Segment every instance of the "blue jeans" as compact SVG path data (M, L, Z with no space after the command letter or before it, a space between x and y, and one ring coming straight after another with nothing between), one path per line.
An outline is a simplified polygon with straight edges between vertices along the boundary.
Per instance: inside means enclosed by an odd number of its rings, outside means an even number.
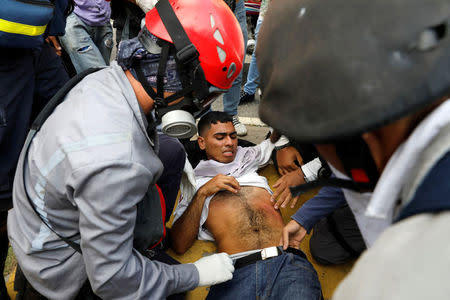
M113 45L113 39L112 28L109 22L102 26L91 26L84 23L74 12L67 17L66 30L65 35L60 38L61 44L69 55L77 73L79 73L91 67L107 66L109 63L111 53Z
M256 261L257 262L235 270L232 280L215 286L211 286L207 299L211 300L224 299L234 300L237 299L276 299L319 300L322 296L320 283L313 267L305 258L291 253L285 253L281 255L267 260Z
M241 71L234 81L231 88L224 94L223 99L224 112L225 112L233 116L237 115L237 111L239 103L240 97L240 91L242 80L242 69ZM241 27L244 39L244 49L246 48L248 36L246 22L246 15L244 3L244 0L240 0L240 1L236 3L236 7L234 13Z
M263 18L259 17L257 21L257 22L255 30L255 49L252 54L251 60L247 77L247 80L244 86L244 91L248 94L255 94L257 88L259 84L259 72L257 66L255 54L257 44L257 40L260 27L263 21Z

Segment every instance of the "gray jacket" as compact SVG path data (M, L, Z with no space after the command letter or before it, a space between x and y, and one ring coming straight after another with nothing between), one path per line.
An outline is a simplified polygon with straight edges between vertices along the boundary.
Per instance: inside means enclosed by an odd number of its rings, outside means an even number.
M30 206L24 191L23 168L24 152L20 158L16 174L13 193L14 209L10 210L8 218L8 234L20 267L34 288L49 299L72 299L88 277L95 294L104 299L162 299L171 294L195 288L198 284L198 272L193 264L171 266L146 259L133 248L133 233L136 217L136 206L144 196L150 183L155 183L164 169L153 148L154 144L146 132L146 120L124 71L114 62L110 67L88 76L69 92L64 102L58 106L39 131L32 142L25 165L25 180L28 193L40 213L58 233L80 243L83 255L76 252L44 225Z

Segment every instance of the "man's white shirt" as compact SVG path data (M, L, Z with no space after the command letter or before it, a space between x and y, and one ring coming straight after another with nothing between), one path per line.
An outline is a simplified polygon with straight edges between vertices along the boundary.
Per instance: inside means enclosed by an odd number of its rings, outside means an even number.
M255 146L242 148L238 146L235 159L229 163L222 163L212 160L202 160L193 171L188 160L186 160L185 173L182 179L180 201L174 213L174 222L182 215L189 205L198 189L218 174L222 174L235 177L241 186L252 186L264 188L271 194L273 194L265 177L258 175L257 170L268 163L275 145L268 139ZM205 200L200 220L200 225L197 239L204 240L215 241L210 232L203 226L208 216L209 208L209 204L214 195L211 195Z

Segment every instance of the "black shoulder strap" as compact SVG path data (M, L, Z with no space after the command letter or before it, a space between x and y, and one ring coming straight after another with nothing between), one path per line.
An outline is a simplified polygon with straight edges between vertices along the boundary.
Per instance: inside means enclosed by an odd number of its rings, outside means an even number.
M181 62L186 63L194 59L198 58L198 52L194 45L191 42L178 18L173 10L172 6L168 0L159 0L155 6L159 14L164 25L172 40L174 45L177 52L176 54L177 60Z
M35 135L38 132L45 121L52 113L56 107L58 105L64 100L67 93L86 76L104 68L91 68L78 74L69 80L50 100L34 121L29 132L24 146L23 173L23 179L24 189L25 193L30 205L36 214L46 226L65 242L76 251L81 254L81 250L80 245L72 241L69 237L65 237L61 235L52 228L48 223L39 213L31 200L26 188L25 179L25 162L27 159L28 150Z
M209 90L203 69L200 67L199 54L196 48L192 43L170 4L169 0L159 0L155 6L158 12L164 25L172 40L176 50L176 55L175 55L177 62L181 64L185 69L188 69L191 74L191 83L198 99L203 99L209 94ZM183 70L181 70L181 77L185 76Z

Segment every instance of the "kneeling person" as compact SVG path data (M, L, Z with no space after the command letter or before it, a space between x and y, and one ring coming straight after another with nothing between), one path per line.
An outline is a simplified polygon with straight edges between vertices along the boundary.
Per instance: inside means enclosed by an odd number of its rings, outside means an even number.
M157 8L148 12L145 25L137 38L122 41L118 48L117 62L112 62L110 66L87 76L77 84L73 80L62 91L70 89L64 98L54 98L50 103L55 104L64 99L56 108L47 106L34 125L21 154L14 183L13 207L8 216L8 234L18 262L24 283L17 287L19 280L15 277L19 299L165 299L170 295L231 278L234 267L227 254L219 254L199 260L193 264L171 265L157 261L147 250L161 240L164 232L164 200L156 186L163 173L163 162L170 159L158 154L159 150L155 116L159 122L172 112L189 116L207 108L217 94L229 88L242 67L243 49L239 26L233 14L221 0L203 0L192 3L188 0L159 0ZM216 52L215 37L221 33L227 56L225 60L208 54ZM172 180L166 180L165 189L178 190ZM166 176L177 177L172 167ZM217 271L212 275L204 275L211 268ZM223 72L231 66L235 72ZM211 27L211 20L215 20L216 27ZM193 23L193 9L197 12ZM163 23L173 25L166 29ZM172 136L180 132L171 130Z
M216 242L218 251L230 254L235 258L235 268L234 279L227 284L212 286L208 297L212 299L231 298L252 298L272 294L284 299L294 295L299 299L319 299L321 295L320 283L312 266L301 251L293 248L283 251L276 247L280 241L283 224L280 212L275 210L271 201L271 191L266 179L255 172L269 161L274 145L274 136L256 146L244 148L237 146L237 135L229 115L219 112L210 112L199 121L198 127L199 137L198 141L200 148L206 152L207 160L202 160L194 170L196 185L196 195L192 198L182 197L175 213L175 221L171 232L173 250L181 254L188 250L197 238ZM271 259L261 260L268 252Z

